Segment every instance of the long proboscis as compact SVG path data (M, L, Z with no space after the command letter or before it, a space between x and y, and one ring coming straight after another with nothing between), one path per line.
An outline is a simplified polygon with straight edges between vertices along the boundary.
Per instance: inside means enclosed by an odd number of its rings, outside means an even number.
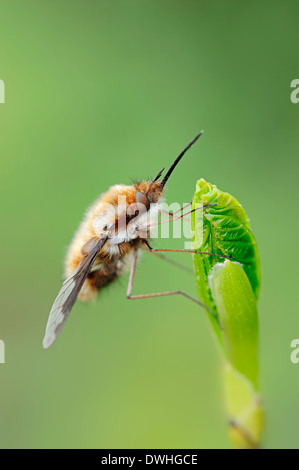
M179 155L173 163L169 169L161 182L163 187L164 187L169 178L177 165L187 151L199 138L203 133L204 131L202 130L184 149Z

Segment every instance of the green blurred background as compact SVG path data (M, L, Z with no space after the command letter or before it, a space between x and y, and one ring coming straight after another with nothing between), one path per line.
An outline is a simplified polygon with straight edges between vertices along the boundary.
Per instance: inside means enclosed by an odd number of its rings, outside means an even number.
M198 144L190 151L170 181L166 201L189 202L200 176L237 196L247 210L261 252L263 283L260 302L261 384L266 414L265 447L299 447L299 366L290 362L290 340L299 337L297 284L298 262L296 243L298 231L298 209L299 105L290 102L291 80L298 78L299 4L294 1L250 1L166 0L0 1L0 79L5 81L6 103L0 105L0 132L2 212L2 306L0 320L0 337L6 345L6 364L0 364L0 447L199 448L228 447L220 374L220 360L204 312L183 298L167 298L130 302L125 299L127 277L103 293L94 304L84 305L77 303L57 344L45 352L41 344L50 307L60 287L65 250L87 206L111 184L130 183L131 179L151 176L170 162L202 127L206 131ZM194 277L145 254L137 272L135 293L177 288L196 294ZM183 247L184 240L157 240L156 247ZM176 259L192 266L190 255L178 254Z

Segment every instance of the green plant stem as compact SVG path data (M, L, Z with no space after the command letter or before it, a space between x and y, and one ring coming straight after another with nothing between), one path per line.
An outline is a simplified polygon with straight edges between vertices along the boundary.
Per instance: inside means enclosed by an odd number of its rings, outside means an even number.
M193 249L218 254L222 254L233 259L221 259L207 255L194 254L194 266L199 295L202 302L214 312L218 322L208 315L221 351L223 362L223 376L230 435L235 446L239 448L259 448L263 423L263 413L258 392L258 330L257 295L259 290L260 278L259 258L256 243L250 228L247 216L243 208L235 198L203 180L198 180L193 201L193 207L213 202L218 205L204 208L202 212L196 211L192 213Z

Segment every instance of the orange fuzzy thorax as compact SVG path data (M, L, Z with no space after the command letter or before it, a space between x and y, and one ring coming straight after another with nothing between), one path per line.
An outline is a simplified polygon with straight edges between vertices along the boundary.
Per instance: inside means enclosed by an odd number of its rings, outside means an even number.
M135 204L136 190L146 194L148 199L151 204L157 204L163 193L163 188L160 182L153 183L146 181L142 181L131 186L123 185L116 185L111 187L97 199L87 211L68 249L65 264L65 278L72 274L82 259L82 254L81 249L88 241L95 237L100 238L105 232L107 226L117 225L118 219L118 211L109 209L119 209L119 201L125 201L126 207ZM136 245L140 245L140 240L137 236L134 240L124 242L117 244L113 244L113 240L109 240L104 246L94 264L94 271L97 271L97 278L94 280L95 275L86 280L79 297L82 300L87 300L96 295L99 287L95 287L102 284L101 276L105 278L105 274L111 267L113 261L117 270L119 264L119 270L123 269L124 260ZM124 206L123 211L127 210Z

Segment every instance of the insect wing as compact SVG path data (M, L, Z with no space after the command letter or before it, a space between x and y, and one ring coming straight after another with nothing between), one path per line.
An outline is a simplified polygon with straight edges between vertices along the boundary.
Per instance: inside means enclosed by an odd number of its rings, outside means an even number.
M106 237L98 240L92 247L87 255L82 260L74 272L65 280L59 293L54 302L50 312L46 328L45 336L43 342L43 347L46 349L50 347L57 338L66 321L71 310L75 302L95 260L101 250L108 239L108 237Z

